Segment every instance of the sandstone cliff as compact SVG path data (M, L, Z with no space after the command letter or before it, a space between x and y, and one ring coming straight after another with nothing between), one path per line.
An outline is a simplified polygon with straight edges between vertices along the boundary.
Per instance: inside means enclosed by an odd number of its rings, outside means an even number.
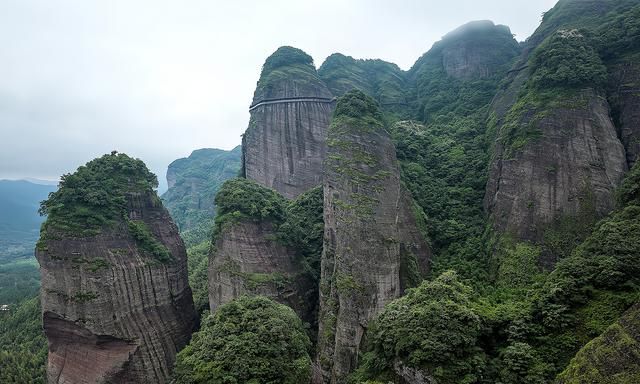
M243 137L243 172L245 177L277 191L287 198L293 198L301 193L321 184L322 165L325 157L326 147L326 135L332 111L332 95L318 76L311 57L297 49L289 47L281 47L265 61L250 110L251 116L249 126Z
M43 228L36 252L41 268L42 285L41 294L44 329L49 345L47 375L49 383L87 383L110 382L116 383L167 382L177 353L189 340L197 322L187 278L186 253L176 227L151 187L158 182L141 161L113 153L92 161L72 175L65 176L59 190L46 201L43 208L49 216Z
M324 214L325 230L321 269L318 350L318 362L321 374L316 377L317 382L342 383L357 366L358 352L369 321L380 312L385 304L401 295L408 275L419 276L418 264L428 258L427 252L416 254L411 250L427 250L424 240L412 235L413 240L422 244L415 247L406 245L407 231L415 221L407 207L412 207L412 201L400 181L394 146L381 121L381 114L373 100L359 91L351 91L339 99L335 115L329 130L327 164L324 177ZM403 265L408 266L409 273L403 273Z
M490 133L495 133L495 142L484 204L494 227L501 233L508 232L517 239L541 242L545 229L559 220L574 217L588 210L596 218L610 212L614 204L614 191L637 156L637 100L632 89L635 76L633 61L622 60L609 50L620 44L626 21L609 14L615 9L624 14L635 5L627 1L578 1L564 0L545 15L542 25L528 41L524 52L508 78L509 85L495 98L489 126ZM593 33L603 36L595 40ZM598 17L601 22L593 23Z
M309 192L290 202L276 192L247 179L234 179L224 184L216 198L220 210L216 222L212 249L209 258L208 280L209 284L209 301L212 312L225 303L244 295L260 295L269 297L294 309L303 320L312 325L316 323L317 291L317 281L315 277L320 251L308 251L304 245L310 242L301 240L297 233L302 233L306 236L315 232L320 239L317 221L322 219L321 215L302 217L296 213L296 207L309 201ZM321 201L310 203L321 208ZM321 195L316 191L312 191L313 195ZM320 200L312 196L310 200Z

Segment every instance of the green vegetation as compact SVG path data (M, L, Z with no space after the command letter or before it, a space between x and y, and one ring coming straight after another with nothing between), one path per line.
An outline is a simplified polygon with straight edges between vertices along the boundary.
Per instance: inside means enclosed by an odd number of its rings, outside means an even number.
M34 259L27 260L21 259L10 263L0 265L0 305L9 304L13 307L25 299L36 296L39 291L40 285L40 274L37 263Z
M301 293L308 308L315 313L318 303L318 282L320 278L320 261L322 250L324 227L323 214L323 194L321 186L314 188L300 195L296 199L289 201L273 190L261 186L255 182L244 178L236 178L224 183L216 197L218 212L215 221L213 245L225 229L243 221L268 222L274 227L273 241L281 243L296 252L296 261L300 266L301 274L295 277L308 282L308 290ZM283 287L290 283L289 278L279 274L241 274L237 272L236 276L242 277L248 288L252 289L261 284L274 283ZM229 265L229 273L238 269ZM206 271L201 275L206 278ZM207 269L205 264L201 269ZM315 318L314 314L309 318Z
M169 166L168 174L173 178L174 183L162 196L163 203L169 211L174 221L180 230L182 238L187 246L195 245L210 238L216 209L214 202L215 195L224 181L237 176L240 169L242 151L240 145L231 151L226 151L215 149L202 149L193 151L188 158L179 159L173 162Z
M292 309L263 297L242 297L218 308L214 314L206 319L200 332L195 333L190 344L178 354L174 376L177 383L235 383L294 384L303 383L309 380L311 373L310 342L306 334L301 321Z
M298 89L308 88L313 96L318 91L312 88L322 84L314 66L312 57L299 49L287 46L284 46L277 49L264 63L254 96L254 101L286 96L280 93L285 90L281 87L284 82L293 81Z
M332 121L330 130L335 132L337 127L346 126L351 130L356 129L366 132L383 126L383 115L375 101L360 90L351 90L339 98L334 112L334 116ZM339 133L348 133L340 131ZM330 141L329 145L333 145Z
M531 85L537 88L559 87L566 88L585 86L597 88L603 85L607 78L607 70L590 40L589 36L577 29L570 30L560 30L551 36L534 51L530 59Z
M158 260L163 263L165 263L173 261L173 257L167 248L157 240L145 222L141 220L129 220L127 221L129 232L136 241L139 247L144 251L152 255Z
M43 225L42 235L46 237L51 232L59 232L80 237L96 235L105 227L113 226L127 215L127 195L139 193L143 194L152 193L158 184L156 176L150 172L142 161L114 151L110 154L97 158L78 168L75 173L62 175L58 191L50 193L49 198L41 203L40 211L41 215L47 215L47 219Z
M618 325L614 324L627 309L640 300L640 162L628 174L617 193L618 209L598 223L594 223L593 207L587 192L583 201L583 208L576 217L564 217L549 227L542 245L518 242L505 235L489 245L495 258L486 275L459 276L452 272L445 272L433 281L424 281L418 288L409 290L405 296L390 303L369 327L360 367L352 376L352 382L359 383L374 379L383 382L395 379L394 364L417 368L441 383L522 383L539 384L553 382L558 374L564 371L557 379L559 383L603 382L630 383L637 379L635 365L624 365L628 355L625 351L637 351L637 342L620 324L636 324L638 319L626 317ZM560 261L551 273L541 272L538 262L544 252L554 254ZM457 271L467 271L469 264L453 257L450 262ZM415 123L403 123L406 130L415 129ZM485 246L482 240L477 248Z
M280 241L296 250L301 262L303 266L304 273L308 275L316 288L320 279L320 260L322 251L324 230L323 209L323 188L319 186L300 195L295 199L288 203L286 210L286 217L283 223L279 226L277 236ZM307 300L311 300L317 303L317 289L315 289L307 294Z
M215 198L215 203L218 208L218 213L215 220L215 228L213 233L214 243L216 238L227 225L233 225L241 220L266 221L270 221L277 225L281 223L285 217L286 200L274 190L261 186L255 182L244 178L236 178L227 181L223 184Z
M432 282L425 282L417 288L408 290L405 296L387 305L374 324L369 329L370 351L364 360L363 368L357 375L364 376L359 379L374 378L392 368L392 363L398 359L411 367L417 367L436 379L438 383L471 383L478 382L483 365L482 350L476 346L481 330L481 319L471 306L471 289L459 282L455 272L446 272Z
M591 341L579 351L569 365L558 377L557 382L564 384L578 384L582 383L605 384L632 384L640 381L640 348L635 331L640 325L639 306L634 306L618 321L607 328L604 333Z
M192 292L195 309L198 314L202 314L204 311L209 309L208 284L208 258L210 247L210 241L205 241L201 243L187 248L187 254L189 277L189 282Z
M288 46L282 46L277 49L265 62L262 69L262 73L265 74L282 67L299 64L302 65L313 66L313 58L300 49Z
M351 57L336 53L329 56L319 69L318 74L334 95L341 96L353 89L357 89L371 96L381 107L388 117L397 118L406 118L409 111L407 92L408 85L405 73L396 65L380 60L357 60Z
M23 301L18 305L11 308L9 312L0 312L0 368L0 383L45 383L45 369L47 353L47 343L42 330L42 319L38 296Z
M161 262L166 263L173 260L169 251L154 235L144 221L129 219L127 203L136 196L149 196L154 204L162 204L153 189L157 187L157 177L150 172L142 161L114 151L110 154L97 158L78 168L75 173L63 175L57 191L50 193L47 200L42 201L39 213L48 216L42 227L38 248L42 249L46 240L50 238L57 238L61 235L80 237L95 236L106 228L112 228L121 223L125 223L130 234L136 241L141 250L148 253ZM100 268L100 264L93 267Z

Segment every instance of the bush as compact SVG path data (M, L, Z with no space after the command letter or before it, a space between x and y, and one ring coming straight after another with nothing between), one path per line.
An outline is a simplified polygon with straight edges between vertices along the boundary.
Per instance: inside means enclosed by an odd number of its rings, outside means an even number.
M43 226L43 230L53 229L77 236L95 235L105 226L113 225L116 221L121 220L126 213L127 195L133 193L153 193L158 184L156 176L150 172L142 161L114 151L110 154L97 158L78 168L75 173L63 175L57 191L50 193L48 199L42 202L39 211L40 215L47 215L47 219Z
M372 326L368 335L371 343L371 350L375 358L368 359L370 373L372 378L385 369L389 369L394 361L400 360L405 365L418 368L425 371L440 383L469 383L477 381L483 366L483 355L477 344L481 329L481 319L471 306L472 290L458 281L455 272L449 271L444 273L432 282L424 282L417 288L408 290L406 295L388 304Z
M535 50L530 61L532 76L529 83L538 88L551 87L574 87L587 86L597 88L603 85L607 78L607 70L597 52L592 45L591 40L586 34L586 32L575 29L557 31Z
M263 66L262 73L264 74L272 71L278 68L285 66L299 64L313 66L313 58L300 49L288 46L282 46L275 51L272 55L268 57Z
M175 369L175 382L181 384L210 383L222 383L237 384L243 383L264 384L298 384L308 382L311 374L310 341L306 334L301 321L291 308L274 302L264 297L242 297L227 304L220 306L214 314L205 320L204 325L200 332L194 334L190 344L178 354Z

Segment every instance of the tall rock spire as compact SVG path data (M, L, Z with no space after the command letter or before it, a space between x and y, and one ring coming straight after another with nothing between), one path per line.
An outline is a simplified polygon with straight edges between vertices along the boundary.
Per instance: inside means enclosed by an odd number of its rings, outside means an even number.
M281 47L265 61L250 110L251 116L249 126L243 137L243 169L245 177L265 186L273 189L290 199L316 186L321 184L322 168L326 150L326 136L332 112L333 96L318 76L311 57L299 49L288 47Z
M175 225L153 189L157 184L157 178L148 171L143 162L121 154L112 153L90 162L73 174L64 176L59 189L43 203L42 211L48 215L35 253L41 268L42 283L41 294L44 329L49 347L47 373L48 383L81 383L114 382L121 383L168 382L177 352L189 341L197 320L187 279L186 252Z
M324 220L325 224L324 243L321 267L318 362L322 377L316 377L315 382L344 383L347 375L356 368L359 349L369 321L381 311L385 304L402 295L404 287L419 279L419 264L425 264L429 256L424 237L408 235L409 229L414 230L415 220L411 198L402 185L394 146L381 120L381 113L373 100L359 91L351 91L339 99L329 132L327 162L324 178Z

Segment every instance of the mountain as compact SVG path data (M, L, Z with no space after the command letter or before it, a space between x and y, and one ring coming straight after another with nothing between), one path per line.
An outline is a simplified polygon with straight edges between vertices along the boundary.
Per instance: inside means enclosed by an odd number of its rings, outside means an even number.
M250 110L251 116L248 128L243 136L243 176L267 187L275 189L285 197L290 199L320 184L326 143L327 128L330 120L333 107L332 95L326 86L318 76L311 57L299 49L288 47L281 47L266 60L259 79Z
M168 382L177 352L188 342L197 323L197 319L187 278L187 260L185 248L177 229L153 188L157 187L157 177L150 173L142 161L114 152L88 163L63 179L58 190L42 204L47 215L37 247L36 256L41 268L42 285L41 298L43 326L49 347L47 377L49 382Z
M529 39L518 44L508 27L488 21L473 21L447 34L406 71L382 60L359 60L336 52L317 71L312 58L301 50L285 45L265 60L250 109L251 118L240 151L199 150L171 165L167 176L171 189L164 197L190 246L188 266L177 228L153 191L156 180L141 162L115 153L91 162L63 180L62 187L44 203L45 221L37 253L43 275L42 306L45 333L49 340L49 379L58 383L57 372L70 381L110 379L116 382L141 381L144 374L154 382L205 383L210 381L295 383L510 384L635 382L638 376L638 304L640 300L640 173L637 142L638 129L637 60L640 55L640 6L636 0L560 0ZM186 279L187 267L203 325L189 343L196 319ZM241 161L239 177L227 179ZM35 313L34 301L20 314ZM177 375L168 379L175 359ZM105 349L109 358L96 358Z
M38 213L41 201L46 199L49 193L55 191L56 187L52 185L43 185L21 180L0 180L0 263L7 262L17 258L33 256L33 249L38 236L40 225L44 219Z
M175 160L168 167L166 178L169 188L162 196L163 201L182 234L189 244L195 244L205 239L210 230L215 212L214 197L223 182L238 175L241 167L241 158L242 150L239 146L230 151L206 148L193 151L189 157Z
M382 114L373 100L360 91L354 89L339 98L329 131L327 159L324 175L324 240L321 267L320 311L318 349L318 363L322 371L322 382L342 382L355 369L364 334L358 331L367 326L386 304L402 295L407 288L417 285L428 268L430 254L425 235L408 238L406 228L413 230L418 219L410 196L400 183L400 172L393 143L382 121Z

